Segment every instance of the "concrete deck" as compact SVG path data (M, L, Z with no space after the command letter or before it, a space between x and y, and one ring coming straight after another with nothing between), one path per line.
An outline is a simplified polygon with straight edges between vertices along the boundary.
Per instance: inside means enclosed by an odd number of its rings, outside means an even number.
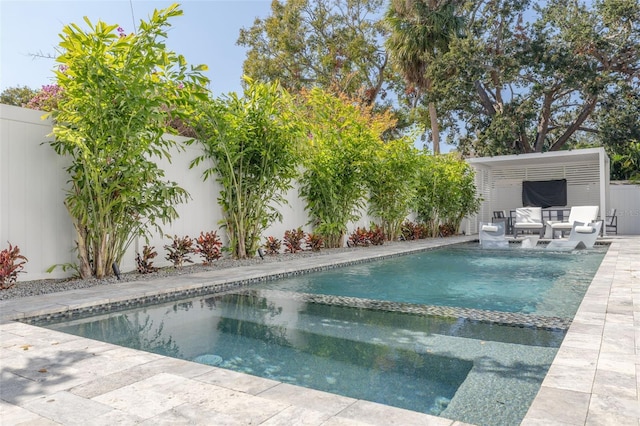
M283 263L267 263L235 270L227 269L150 281L131 282L0 302L0 425L170 424L263 425L460 425L464 423L308 389L230 371L125 348L11 321L19 318L63 312L68 310L177 291L188 291L213 284L388 255L463 241L470 237L453 237L330 254ZM640 237L613 237L607 254L594 278L537 396L523 421L522 425L640 425Z

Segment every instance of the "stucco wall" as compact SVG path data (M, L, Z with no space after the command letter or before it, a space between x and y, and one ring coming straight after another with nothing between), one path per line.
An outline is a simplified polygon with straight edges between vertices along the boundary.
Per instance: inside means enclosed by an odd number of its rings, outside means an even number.
M51 121L41 119L43 112L0 104L0 247L5 248L8 241L20 247L21 251L29 260L25 268L26 274L20 274L19 280L28 280L69 276L59 268L50 274L45 271L54 264L77 263L74 250L75 232L63 202L67 185L68 177L64 169L70 163L56 154L46 142L52 130ZM148 243L159 253L153 265L161 266L168 265L163 247L171 241L162 234L197 237L201 231L217 230L224 243L228 242L224 230L220 230L219 223L222 218L222 212L218 204L219 186L212 178L203 182L202 175L205 165L189 170L189 163L200 154L200 149L195 145L181 150L172 151L171 162L160 159L159 164L164 171L167 179L176 182L190 193L191 197L187 203L176 206L180 217L170 225L163 227L163 232L155 234ZM308 215L304 208L304 200L298 198L296 187L287 193L288 204L279 208L283 216L282 221L271 225L263 234L263 239L270 235L282 240L285 230L301 227L308 232ZM122 272L135 269L135 254L148 242L141 240L133 242L120 266ZM358 222L348 225L349 233L357 226L370 226L371 219L365 214ZM186 139L167 135L178 140Z

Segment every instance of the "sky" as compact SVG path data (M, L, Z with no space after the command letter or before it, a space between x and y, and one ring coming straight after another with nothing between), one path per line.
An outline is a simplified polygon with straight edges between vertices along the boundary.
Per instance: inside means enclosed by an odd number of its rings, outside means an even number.
M85 0L67 1L45 0L0 0L0 92L10 87L23 86L36 89L55 82L53 70L58 64L54 61L63 26L74 23L86 30L85 16L94 24L98 21L121 26L125 33L131 33L141 20L147 21L155 9L164 9L177 1L184 14L169 20L171 27L168 32L166 42L167 48L184 56L188 64L195 65L206 64L209 70L203 73L211 80L209 88L215 97L231 92L241 93L242 66L247 49L236 44L241 28L249 29L257 18L267 18L271 11L271 0L198 0L166 1L136 0ZM448 152L452 147L442 141L441 152ZM416 140L416 147L422 148L423 142Z
M33 55L55 56L60 34L65 25L74 23L87 30L83 17L87 16L93 24L100 20L108 24L118 24L128 33L132 32L135 20L136 28L140 20L148 20L154 9L164 9L176 1L114 0L56 1L52 0L0 0L0 92L8 87L27 86L35 90L54 82L53 68L58 64L52 59L37 57ZM270 13L270 0L184 0L179 3L184 14L169 20L171 25L166 42L168 49L184 56L189 65L206 64L210 69L204 73L210 80L210 89L215 96L233 91L241 92L242 65L245 58L245 48L236 45L240 29L249 28L257 17L266 18Z

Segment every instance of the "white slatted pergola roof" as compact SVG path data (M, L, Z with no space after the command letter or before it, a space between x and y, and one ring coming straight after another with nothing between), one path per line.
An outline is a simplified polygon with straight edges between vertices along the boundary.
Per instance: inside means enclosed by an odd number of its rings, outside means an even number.
M490 222L494 211L502 210L509 211L522 206L522 181L541 181L561 179L567 179L567 206L556 206L570 208L571 206L586 205L598 205L600 217L605 217L609 200L608 194L609 182L609 159L603 147L585 149L490 157L471 158L466 160L476 171L476 182L477 192L483 199L479 213L465 224L467 233L477 233L478 222Z

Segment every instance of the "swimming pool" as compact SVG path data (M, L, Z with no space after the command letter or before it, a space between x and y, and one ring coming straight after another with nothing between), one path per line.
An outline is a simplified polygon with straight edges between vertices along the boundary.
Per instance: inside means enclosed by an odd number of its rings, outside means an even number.
M606 253L607 246L601 245L593 249L570 252L560 252L548 251L543 248L532 250L514 248L507 250L479 250L476 243L413 254L316 273L297 276L264 284L259 287L298 292L362 298L398 302L466 308L572 318L590 282Z
M450 317L421 315L357 308L310 302L287 289L274 290L270 282L268 288L254 288L223 295L201 297L48 326L66 332L170 356L188 359L290 383L478 424L511 424L520 422L537 391L562 339L564 331L514 327ZM400 257L390 260L394 262L407 259ZM377 268L380 262L368 264Z

